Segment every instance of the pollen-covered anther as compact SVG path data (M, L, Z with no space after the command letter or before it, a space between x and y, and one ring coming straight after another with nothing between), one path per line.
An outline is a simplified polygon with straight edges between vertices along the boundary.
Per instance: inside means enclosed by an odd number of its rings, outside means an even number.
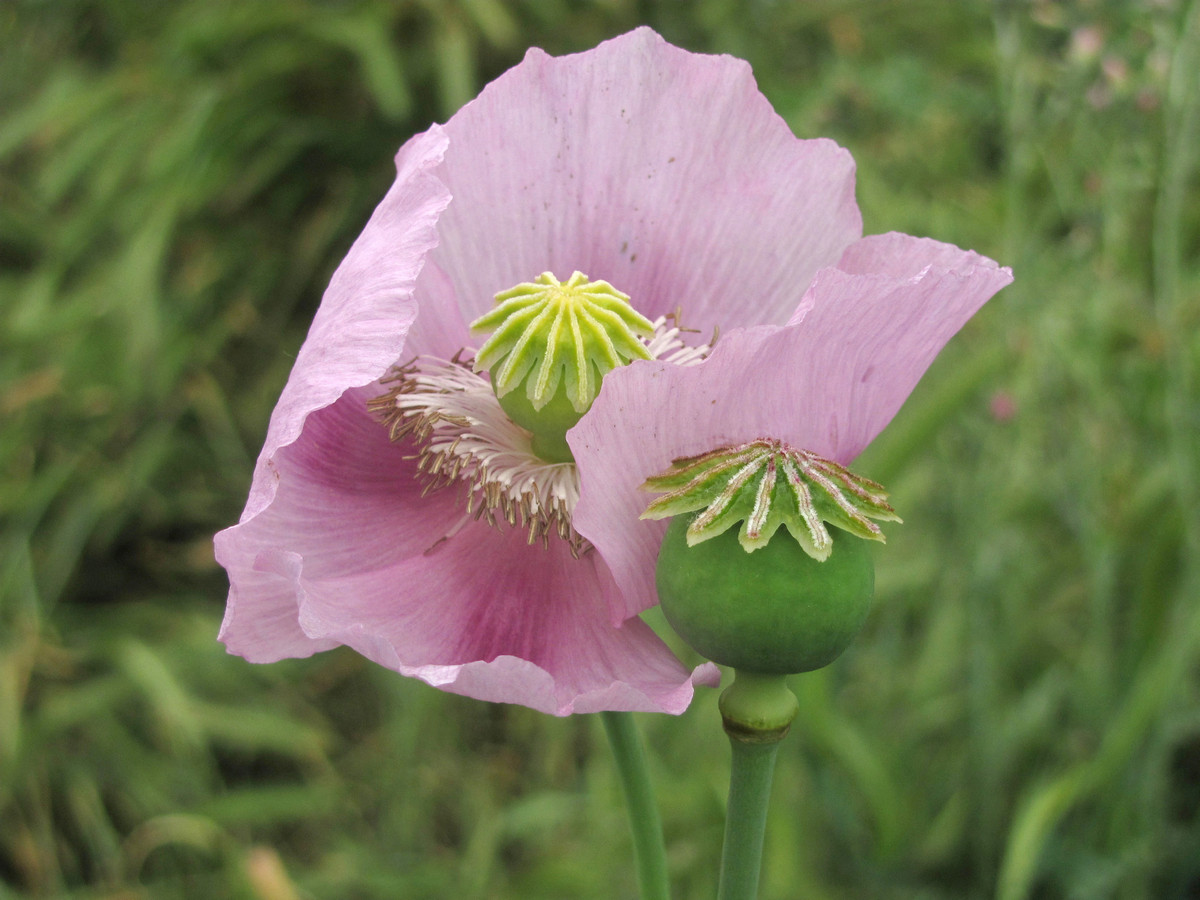
M564 384L567 399L578 414L587 410L599 389L600 381L606 373L635 359L651 359L646 343L638 338L654 334L654 324L634 309L629 297L605 281L591 281L577 270L563 283L548 271L530 283L522 283L495 296L496 307L470 324L474 333L492 332L491 336L479 349L475 362L476 371L489 371L496 394L501 398L524 383L526 394L534 410L541 410Z
M394 367L382 382L387 392L367 402L367 408L386 429L392 442L408 441L415 449L416 475L424 482L423 494L461 483L465 488L466 521L482 518L495 527L520 527L527 530L529 542L546 544L552 536L567 541L575 555L587 552L592 546L572 528L572 514L579 495L579 480L574 462L547 462L532 450L532 434L509 419L485 377L474 371L473 360L477 351L464 347L450 361L424 356ZM647 357L686 366L700 363L710 351L709 344L689 345L682 340L678 313L653 321L651 334L641 339Z
M676 308L672 313L656 318L652 323L653 333L643 339L649 358L683 366L689 366L698 364L708 357L716 343L718 333L716 329L707 343L697 344L688 344L680 336L686 333L697 334L697 329L685 328L682 323L682 308Z
M579 495L578 473L572 463L547 463L531 452L529 433L511 422L500 407L486 379L472 372L470 351L463 350L450 361L424 357L394 368L383 382L389 392L367 402L368 409L387 428L392 441L409 440L415 447L416 470L426 493L456 484L465 485L467 515L495 526L521 527L527 531L528 543L547 543L552 535L567 541L576 556L589 550L591 545L574 530L570 519Z
M656 519L696 512L687 529L687 543L691 546L717 536L741 521L738 539L747 553L765 546L782 524L811 558L827 560L834 540L824 523L830 523L856 536L882 542L885 538L876 521L901 521L887 501L887 493L883 486L813 452L794 449L778 439L762 439L739 445L719 448L701 455L674 460L669 470L646 481L644 489L666 493L649 504L641 518Z

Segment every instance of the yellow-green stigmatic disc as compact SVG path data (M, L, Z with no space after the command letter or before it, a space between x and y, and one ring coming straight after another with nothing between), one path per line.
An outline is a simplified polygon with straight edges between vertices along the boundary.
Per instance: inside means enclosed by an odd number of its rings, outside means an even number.
M668 622L688 644L710 660L746 671L773 674L792 674L820 668L836 659L859 631L868 612L874 587L874 568L868 543L842 535L823 562L811 556L794 540L773 540L748 554L732 529L690 547L687 540L688 516L678 516L670 523L658 559L655 579L661 605Z
M564 433L586 413L597 394L603 376L613 369L650 356L645 344L637 337L653 335L653 324L632 307L630 298L605 281L593 282L577 270L563 283L548 271L529 283L520 284L495 296L496 307L470 324L473 332L494 332L476 353L475 370L488 371L497 397L511 419L533 434L533 452L552 462L572 461Z
M887 492L882 485L854 473L834 461L774 439L760 439L737 445L724 446L697 456L675 459L670 469L646 480L644 489L667 492L648 505L641 518L658 519L696 512L689 520L686 540L693 545L712 539L740 522L739 542L747 553L766 546L781 526L815 559L824 560L832 549L833 539L824 522L857 537L882 542L885 536L873 520L901 521L887 501Z

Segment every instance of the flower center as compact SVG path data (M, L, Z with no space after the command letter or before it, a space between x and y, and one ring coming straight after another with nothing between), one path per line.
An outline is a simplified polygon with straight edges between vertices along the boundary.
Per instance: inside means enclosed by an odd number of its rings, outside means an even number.
M704 454L674 460L670 469L645 481L644 489L666 493L650 503L641 518L659 519L697 511L685 534L689 547L715 537L742 521L738 539L743 549L748 553L765 546L782 524L808 555L822 562L830 556L833 538L823 523L828 522L860 538L884 542L884 534L872 519L901 522L888 502L886 488L812 452L794 449L779 440L762 439L735 446L722 447Z
M572 463L549 464L532 454L529 433L512 422L500 407L487 381L472 371L469 349L447 361L425 356L392 370L384 383L391 386L390 392L369 402L367 408L378 416L395 442L411 437L420 449L416 455L418 476L426 482L426 493L459 482L466 484L466 516L528 530L528 543L546 542L552 533L569 542L575 555L585 547L582 539L571 526L571 515L579 493L578 476Z
M549 462L570 462L573 458L564 436L591 406L605 374L635 359L651 358L645 343L638 338L653 335L655 325L631 307L630 298L605 281L593 282L576 270L565 283L547 271L531 283L522 283L495 296L496 307L470 324L473 332L493 332L474 358L476 371L488 371L497 397L508 416L533 434L533 451Z
M476 351L466 347L450 361L424 356L393 368L382 381L388 392L369 401L367 407L387 429L392 440L414 443L418 474L430 492L460 482L467 489L464 522L482 518L495 527L521 527L527 531L529 543L547 542L552 534L568 542L575 556L591 547L573 528L572 514L579 495L579 478L573 461L551 462L534 451L534 435L510 419L487 380L476 373ZM641 343L645 356L682 366L700 363L710 351L709 344L687 345L682 339L677 313L651 323L651 334Z

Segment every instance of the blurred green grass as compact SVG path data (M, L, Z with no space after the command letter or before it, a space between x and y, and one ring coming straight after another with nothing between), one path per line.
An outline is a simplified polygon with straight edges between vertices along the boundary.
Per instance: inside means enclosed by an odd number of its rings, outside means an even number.
M338 652L261 668L227 656L215 641L226 585L211 557L210 534L236 519L272 405L331 271L391 179L393 150L411 133L446 117L533 44L568 53L644 22L691 50L730 52L751 60L762 88L799 136L830 135L855 153L867 232L898 229L968 245L1013 266L1018 278L957 337L860 467L888 484L907 522L880 556L878 603L863 637L831 670L795 680L804 711L781 755L762 891L767 898L1187 898L1200 896L1200 264L1197 144L1200 137L1200 15L1196 2L751 2L412 0L401 2L9 0L0 18L0 898L601 898L635 895L619 789L593 716L561 720L442 694ZM728 760L711 691L680 719L642 717L658 778L677 898L712 896Z

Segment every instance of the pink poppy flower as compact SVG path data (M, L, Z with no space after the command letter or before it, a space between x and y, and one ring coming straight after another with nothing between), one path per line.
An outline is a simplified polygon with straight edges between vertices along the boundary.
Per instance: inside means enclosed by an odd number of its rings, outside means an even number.
M682 712L698 685L718 682L715 666L685 667L637 615L654 603L653 561L662 526L636 520L646 499L636 486L681 453L727 435L770 434L845 460L883 426L945 340L1008 276L988 260L939 244L897 236L861 241L850 154L828 140L797 140L760 94L744 61L683 52L644 27L575 56L552 58L536 49L447 122L409 140L397 154L397 179L333 278L273 415L241 522L216 536L216 552L232 583L221 638L232 652L261 663L347 645L383 666L451 692L560 714L610 709ZM549 272L564 280L576 270L609 283L655 324L642 359L608 373L596 404L566 436L579 464L545 462L532 453L529 434L511 423L470 361L481 342L467 326L493 307L493 296ZM710 360L704 338L719 327L723 337Z

